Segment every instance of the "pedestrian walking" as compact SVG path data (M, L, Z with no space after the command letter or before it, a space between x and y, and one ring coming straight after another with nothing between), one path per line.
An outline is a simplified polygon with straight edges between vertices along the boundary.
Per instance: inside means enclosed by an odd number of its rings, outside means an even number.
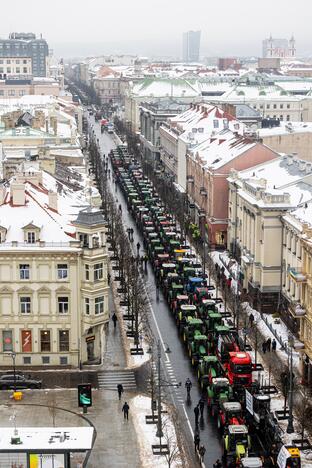
M263 341L262 346L262 350L264 355L266 353L266 349L267 343L266 341Z
M123 386L122 384L118 384L117 387L118 394L119 398L120 401L121 399L122 394L124 391Z
M127 231L129 242L131 238L131 229L129 228L127 228Z
M122 207L120 203L119 205L119 211L121 215L122 213Z
M201 462L203 462L206 451L206 447L205 449L204 445L201 445L199 449L199 451Z
M130 228L130 237L131 235L130 241L133 242L134 240L133 236L134 232L134 229L132 228Z
M213 463L213 468L222 468L222 464L220 460L218 458L214 464Z
M144 256L144 267L146 273L147 271L147 267L148 257L146 253Z
M266 351L269 352L271 351L271 339L270 336L267 340L266 345Z
M272 344L272 352L275 352L277 347L277 343L275 339L273 339Z
M110 284L111 276L109 272L107 275L107 279L109 285Z
M200 444L200 437L198 431L195 431L194 438L194 447L196 453L197 449L199 452Z
M117 319L118 321L116 313L114 312L112 316L112 320L114 324L114 329L116 329Z
M195 427L198 427L199 417L200 409L199 411L199 407L198 405L194 408L195 422Z
M128 420L129 410L130 408L127 402L125 402L122 408L122 412L124 413L124 419Z
M139 242L138 242L136 246L137 248L137 255L139 258L139 254L140 248L141 246Z
M199 406L200 414L201 418L203 418L203 414L205 405L205 402L203 398L201 398L198 405Z

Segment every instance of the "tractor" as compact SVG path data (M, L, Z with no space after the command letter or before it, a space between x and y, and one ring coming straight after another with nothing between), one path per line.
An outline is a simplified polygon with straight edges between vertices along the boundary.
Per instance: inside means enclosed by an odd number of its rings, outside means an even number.
M223 458L226 466L235 465L239 464L244 457L248 454L248 450L250 450L251 446L250 435L249 437L247 426L243 425L229 425L228 429L223 437Z
M198 379L202 390L205 390L210 383L211 383L212 379L218 377L223 376L223 370L221 366L217 357L213 355L206 355L199 360L197 374L198 372Z
M230 425L238 425L245 424L245 421L243 417L241 403L233 401L235 402L222 402L220 406L217 423L218 429L223 433L226 428Z
M187 295L181 294L179 295L177 295L175 299L170 305L171 311L175 314L182 304L187 304L189 303L189 299Z
M176 317L177 324L180 330L184 328L186 321L187 317L195 317L196 315L196 306L188 304L182 304L180 308L178 313Z
M183 341L187 344L187 348L191 342L192 342L195 335L197 334L201 334L203 330L203 322L201 319L190 317L186 318L186 323L183 332Z
M233 393L232 388L229 383L228 379L224 377L216 377L218 378L213 378L211 382L207 388L207 405L208 409L213 416L217 415L219 411L221 402L227 401L231 401L233 397Z
M197 367L199 360L206 355L207 355L207 336L205 335L198 334L194 334L193 341L189 344L188 348L189 350L189 354L191 358L191 362L194 367Z

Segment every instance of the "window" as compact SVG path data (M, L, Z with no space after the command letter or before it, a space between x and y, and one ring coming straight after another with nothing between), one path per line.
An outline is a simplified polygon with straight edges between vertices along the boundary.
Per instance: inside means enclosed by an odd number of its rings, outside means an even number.
M66 279L68 276L68 265L66 264L58 264L57 267L57 273L58 279Z
M97 281L103 279L103 263L99 263L94 265L94 281Z
M61 352L65 352L69 351L69 330L59 330L59 351Z
M280 121L283 121L283 115L280 115Z
M217 120L213 120L213 124L214 128L219 128L219 121Z
M28 72L27 67L23 67L23 73L26 74Z
M0 90L0 96L3 96L4 94L4 90Z
M25 94L25 90L19 90L19 96L24 96Z
M31 357L29 356L26 357L25 355L23 358L23 364L26 365L30 365L31 363Z
M280 104L280 109L283 109L284 105L283 107L283 104Z
M60 365L68 365L68 360L67 356L61 356L60 359Z
M287 115L286 120L289 121L290 121L290 115Z
M277 107L277 105L275 104L273 104L273 109L276 109Z
M67 314L69 310L69 302L68 297L58 297L58 310L60 314Z
M31 312L31 298L29 297L20 297L20 313L23 314L30 314Z
M40 338L41 352L50 352L51 350L51 335L50 330L41 330L40 333Z
M4 71L3 67L0 67L0 73L4 73Z
M23 64L27 64L27 60L23 60Z
M287 104L287 109L290 109L290 104Z
M50 362L50 357L48 356L42 356L42 364L49 364Z
M85 298L85 313L86 315L90 315L90 300L89 298Z
M89 274L90 272L89 265L85 265L85 278L88 282L90 276Z
M104 313L104 296L99 296L101 297L95 298L95 315L101 314Z
M268 109L270 109L270 104L267 104L266 107Z
M36 235L34 231L30 231L32 232L27 232L27 243L31 243L32 244L36 242Z
M30 268L29 264L20 264L19 269L20 267L20 279L23 280L29 280L30 278Z
M260 109L264 109L262 108L264 107L261 103L260 108Z
M19 75L20 71L20 67L16 67L16 73L18 73Z
M9 59L7 59L6 63L9 64L11 64L11 60Z
M3 330L2 333L3 348L3 352L8 352L13 351L12 331L13 330Z
M8 91L8 95L11 96L15 96L15 90L12 90L12 89ZM9 73L10 73L9 69L8 72Z
M20 60L18 58L16 61L16 64L20 64Z

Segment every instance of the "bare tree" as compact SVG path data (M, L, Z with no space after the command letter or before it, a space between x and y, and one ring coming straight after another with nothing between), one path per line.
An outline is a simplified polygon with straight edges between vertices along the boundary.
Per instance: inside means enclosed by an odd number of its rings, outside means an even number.
M163 434L163 438L168 449L168 452L164 454L167 464L168 468L172 467L174 463L178 463L182 465L182 458L176 431L172 422L168 416L167 418L163 418L162 425Z
M48 402L47 400L48 407L48 411L52 419L53 428L54 427L56 427L56 415L57 411L56 404L56 394L55 390L50 390L48 396Z

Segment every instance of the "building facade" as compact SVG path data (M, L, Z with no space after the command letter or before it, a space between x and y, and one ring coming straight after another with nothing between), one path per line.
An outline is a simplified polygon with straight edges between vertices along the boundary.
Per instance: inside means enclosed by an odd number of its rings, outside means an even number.
M105 327L108 321L108 296L107 267L108 259L106 247L104 219L100 210L89 206L85 198L71 194L69 199L65 187L57 193L60 184L50 175L30 167L25 171L17 174L9 183L0 187L0 276L1 280L0 295L0 362L2 366L12 366L11 352L16 352L16 365L21 366L67 366L79 369L84 363L101 363L105 340Z
M183 34L183 61L186 62L199 62L200 45L201 31L189 31L184 33Z
M47 69L49 53L48 45L45 39L41 38L36 38L36 35L32 33L11 33L8 39L0 39L0 59L6 59L6 61L11 58L15 58L15 66L20 64L16 64L16 60L22 60L26 59L31 62L31 74L34 76L38 76L43 77L47 76ZM11 65L6 62L7 67ZM24 63L22 65L24 69Z
M293 35L290 40L286 39L280 39L274 38L271 36L263 41L263 58L272 58L291 59L295 59L296 55L296 51L295 40Z

